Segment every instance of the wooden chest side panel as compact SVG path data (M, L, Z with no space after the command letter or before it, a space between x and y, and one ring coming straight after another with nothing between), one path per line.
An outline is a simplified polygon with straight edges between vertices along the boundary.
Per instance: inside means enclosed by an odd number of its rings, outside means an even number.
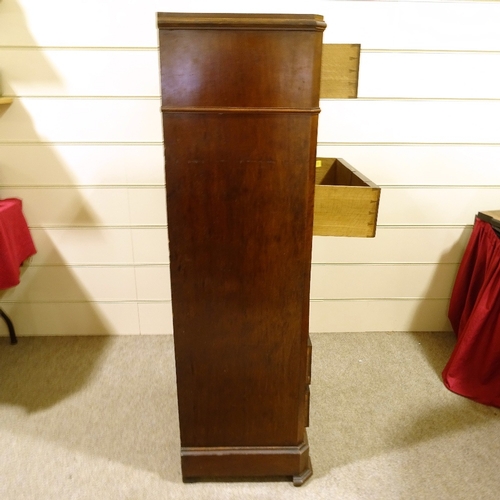
M182 446L199 446L296 445L302 441L306 415L303 406L306 376L312 212L314 166L311 161L318 116L290 113L259 115L252 114L170 113L164 123L169 237L171 266L172 300Z
M311 56L315 53L321 54L321 38L310 32L237 31L185 30L161 30L160 35L160 47L166 47L160 53L162 80L162 105L180 107L247 107L302 108L317 107L319 102L320 60Z

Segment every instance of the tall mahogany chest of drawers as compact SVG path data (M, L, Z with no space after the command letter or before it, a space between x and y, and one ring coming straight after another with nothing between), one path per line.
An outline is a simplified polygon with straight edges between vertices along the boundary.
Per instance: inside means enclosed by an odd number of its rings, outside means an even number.
M311 349L308 330L314 184L323 18L315 15L240 15L159 13L158 18L171 282L183 480L210 478L279 476L292 478L297 486L311 475L307 436Z

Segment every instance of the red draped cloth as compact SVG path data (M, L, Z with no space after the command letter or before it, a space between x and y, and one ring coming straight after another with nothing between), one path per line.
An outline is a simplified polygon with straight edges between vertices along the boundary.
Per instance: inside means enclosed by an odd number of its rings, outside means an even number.
M20 283L20 267L24 260L37 253L22 211L22 200L15 198L0 200L0 289L4 289L12 287Z
M457 342L452 354L443 372L443 381L447 388L454 392L484 404L500 407L500 238L489 223L476 219L470 239L458 271L450 302L449 317L453 329L457 336Z

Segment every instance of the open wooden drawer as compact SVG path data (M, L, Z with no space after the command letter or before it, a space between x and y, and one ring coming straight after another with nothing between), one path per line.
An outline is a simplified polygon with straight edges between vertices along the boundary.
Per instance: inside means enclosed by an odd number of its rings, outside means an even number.
M327 236L373 237L375 236L380 194L380 188L342 159L328 158L317 158L313 234Z

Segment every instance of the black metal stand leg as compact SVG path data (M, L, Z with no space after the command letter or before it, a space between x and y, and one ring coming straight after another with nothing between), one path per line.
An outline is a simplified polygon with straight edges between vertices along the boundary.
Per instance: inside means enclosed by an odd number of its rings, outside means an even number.
M6 324L9 331L10 339L10 341L12 345L17 344L17 338L16 336L14 327L12 322L5 312L0 308L0 315L4 320Z

